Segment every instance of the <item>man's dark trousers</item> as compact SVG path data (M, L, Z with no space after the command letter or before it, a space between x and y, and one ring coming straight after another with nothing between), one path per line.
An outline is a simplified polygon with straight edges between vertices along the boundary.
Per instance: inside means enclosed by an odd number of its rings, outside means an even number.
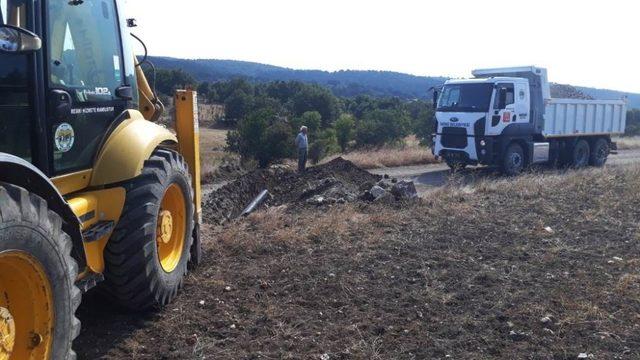
M307 155L308 153L307 148L302 148L298 149L298 171L302 173L306 171Z

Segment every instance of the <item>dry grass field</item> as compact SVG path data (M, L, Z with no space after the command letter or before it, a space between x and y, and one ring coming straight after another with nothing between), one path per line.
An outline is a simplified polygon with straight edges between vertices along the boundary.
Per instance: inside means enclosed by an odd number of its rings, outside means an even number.
M225 152L227 130L205 128L201 126L200 131L201 175L203 179L208 179L212 177L216 170L225 159L237 158L237 155Z
M613 139L617 144L618 145L618 149L622 150L639 149L640 149L640 139L639 135L634 137L625 137Z
M414 136L406 138L403 145L395 146L386 146L379 148L364 150L357 150L335 156L330 157L322 162L329 161L336 157L340 156L352 162L361 168L366 169L372 169L390 167L431 164L437 162L434 157L429 148L420 145Z
M453 184L427 194L422 200L405 203L356 203L327 206L279 206L221 225L205 224L203 229L205 264L187 278L182 296L161 312L138 317L112 308L99 295L89 296L79 311L84 331L75 344L81 359L514 359L639 359L640 351L640 167L611 167L558 174L534 174L464 186Z

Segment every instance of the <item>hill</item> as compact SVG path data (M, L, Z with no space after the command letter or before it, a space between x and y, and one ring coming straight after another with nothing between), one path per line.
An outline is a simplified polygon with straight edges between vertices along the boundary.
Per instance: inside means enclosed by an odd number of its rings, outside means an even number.
M329 88L336 96L352 97L363 94L375 96L395 96L408 99L419 98L425 98L428 89L441 84L446 81L446 77L422 77L387 71L356 71L348 70L333 72L317 70L298 70L249 62L226 60L191 60L161 57L152 57L151 59L158 68L182 69L194 76L197 80L213 82L240 77L244 77L256 82L281 81L299 81L318 84Z
M158 68L181 69L187 72L200 81L215 82L239 77L243 77L256 82L281 81L288 81L292 80L318 84L329 88L336 96L352 97L365 94L375 96L395 96L406 99L426 98L428 89L441 84L446 81L447 77L426 77L387 71L367 71L345 70L333 72L317 70L299 70L251 62L228 60L204 59L183 59L164 57L149 57ZM629 98L629 108L640 108L640 94L626 93L613 90L589 88L575 86L576 93L581 93L588 97L599 99L618 99L625 95Z

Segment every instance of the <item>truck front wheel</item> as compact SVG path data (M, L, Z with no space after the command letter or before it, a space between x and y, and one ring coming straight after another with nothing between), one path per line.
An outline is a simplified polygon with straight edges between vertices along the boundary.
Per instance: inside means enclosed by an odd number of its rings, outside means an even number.
M504 174L510 176L515 176L520 174L524 170L525 164L525 159L524 152L521 146L516 143L512 143L507 149L505 153L503 158L502 169Z
M461 161L457 160L446 160L446 163L449 168L454 172L460 171L465 169L467 166L466 162Z
M600 167L604 166L607 161L610 151L609 144L607 140L600 138L593 145L589 162L591 166Z
M589 163L590 157L590 148L588 143L586 140L580 139L576 144L573 149L572 154L572 161L571 163L572 167L577 169L586 167Z

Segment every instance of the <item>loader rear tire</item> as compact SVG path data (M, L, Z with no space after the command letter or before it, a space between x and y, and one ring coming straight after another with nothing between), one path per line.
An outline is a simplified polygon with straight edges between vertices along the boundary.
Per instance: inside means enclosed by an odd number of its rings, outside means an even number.
M78 274L78 265L71 256L72 240L62 229L63 222L59 215L49 209L45 200L20 187L0 182L0 294L0 359L75 359L76 355L72 350L72 342L80 333L80 321L74 316L81 299L81 291L74 285Z
M105 253L105 262L106 266L104 288L119 304L131 310L139 311L160 308L168 304L175 298L183 283L190 257L190 251L193 240L194 216L193 195L190 176L184 159L174 151L157 149L145 164L141 174L126 185L127 195L121 219L107 245Z

